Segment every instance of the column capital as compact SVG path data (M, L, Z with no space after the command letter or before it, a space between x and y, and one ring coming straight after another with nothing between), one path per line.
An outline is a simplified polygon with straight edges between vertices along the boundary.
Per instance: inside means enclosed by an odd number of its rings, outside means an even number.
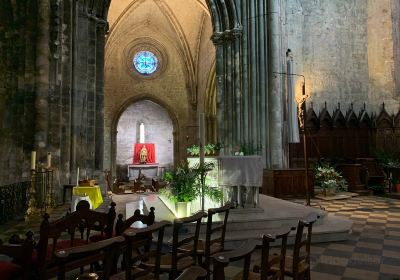
M243 27L241 26L237 26L239 27L236 27L231 30L232 34L233 37L236 38L241 37L243 33Z
M224 42L224 37L223 32L214 32L214 33L211 38L211 39L215 45L222 45Z

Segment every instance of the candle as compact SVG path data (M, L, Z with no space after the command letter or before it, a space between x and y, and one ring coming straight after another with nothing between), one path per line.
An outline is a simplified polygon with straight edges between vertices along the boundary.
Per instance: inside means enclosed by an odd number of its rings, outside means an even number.
M32 151L31 154L31 170L35 170L36 168L36 151Z
M76 186L79 186L79 166L77 169L77 177Z
M47 154L47 168L51 168L51 154L49 151Z
M142 122L140 125L140 132L139 143L145 143L145 136L144 129L144 125Z

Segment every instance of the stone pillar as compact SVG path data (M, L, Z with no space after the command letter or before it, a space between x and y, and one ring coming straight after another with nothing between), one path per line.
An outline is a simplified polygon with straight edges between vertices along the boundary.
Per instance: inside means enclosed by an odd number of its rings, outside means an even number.
M95 104L96 109L95 122L95 129L94 133L95 137L95 141L94 168L97 171L103 171L103 160L104 138L104 65L105 43L105 37L107 26L106 21L97 21L96 38L96 81Z
M50 55L49 42L49 33L50 5L49 1L45 0L38 0L38 23L36 65L36 99L35 103L36 115L35 148L36 149L40 160L40 156L45 154L47 145L48 129L49 124L48 121L49 114L48 105L49 83L49 59Z
M216 82L217 86L216 99L217 121L218 127L218 141L223 143L227 143L227 140L225 132L225 104L224 100L225 82L225 69L223 61L224 61L224 48L223 41L221 33L214 33L212 39L216 47Z
M242 124L242 86L241 63L241 44L240 44L242 29L238 27L232 30L227 30L223 32L215 32L212 39L216 47L216 62L217 98L216 104L217 108L218 141L222 142L226 149L241 142L242 136L241 130ZM225 152L229 152L227 149Z
M269 129L269 148L270 168L278 168L283 167L283 149L284 151L283 142L283 107L282 84L282 76L274 74L274 72L282 72L281 53L282 49L281 44L280 0L268 0L268 29L269 51L269 76L268 99L268 113L269 121L268 119Z

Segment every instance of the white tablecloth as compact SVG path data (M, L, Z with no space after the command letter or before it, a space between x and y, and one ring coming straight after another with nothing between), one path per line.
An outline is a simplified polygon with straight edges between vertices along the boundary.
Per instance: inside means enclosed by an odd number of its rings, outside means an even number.
M262 187L263 175L263 167L262 163L261 156L218 156L219 168L219 179L218 181L220 186L239 186L258 187Z
M71 205L71 212L75 212L76 211L76 207L79 202L80 201L84 200L88 201L90 205L90 209L94 209L92 207L92 203L89 197L90 196L72 196Z

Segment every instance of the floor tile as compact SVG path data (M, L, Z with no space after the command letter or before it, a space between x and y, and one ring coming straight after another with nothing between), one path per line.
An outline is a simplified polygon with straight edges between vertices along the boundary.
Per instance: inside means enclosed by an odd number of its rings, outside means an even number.
M364 280L372 280L379 279L379 273L377 272L369 271L361 269L353 268L348 268L350 267L346 268L343 274L344 277L347 277L355 279Z
M343 275L344 272L346 268L347 267L335 265L330 264L318 263L313 269L313 271L323 273L340 276Z
M391 265L381 264L380 268L380 272L383 273L395 275L400 276L400 266L395 266Z
M335 275L324 273L313 271L311 273L311 279L335 280L341 280L342 278L343 277Z

